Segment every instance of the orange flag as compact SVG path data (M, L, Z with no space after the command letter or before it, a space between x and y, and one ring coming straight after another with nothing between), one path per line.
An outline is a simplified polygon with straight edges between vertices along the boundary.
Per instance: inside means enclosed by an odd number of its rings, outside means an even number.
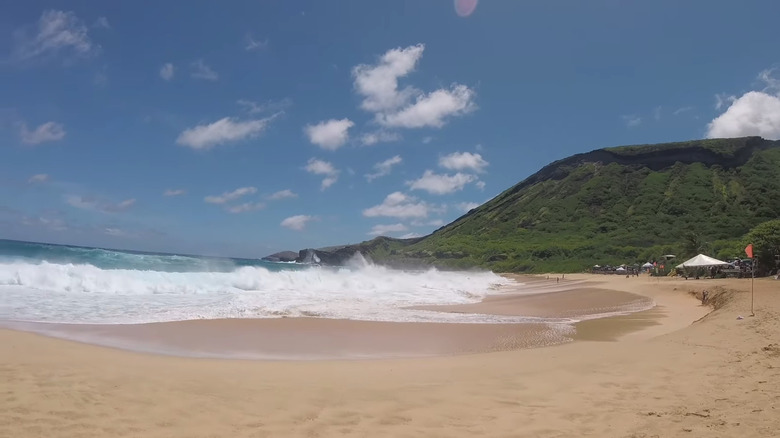
M750 244L748 244L745 249L745 252L749 258L753 259L753 247L752 243Z

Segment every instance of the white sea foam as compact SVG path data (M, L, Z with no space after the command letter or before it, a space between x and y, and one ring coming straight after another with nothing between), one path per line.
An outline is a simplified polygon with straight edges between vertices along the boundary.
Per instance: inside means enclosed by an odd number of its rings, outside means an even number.
M76 323L137 323L194 319L306 316L384 321L483 322L514 322L535 320L526 318L455 314L410 310L403 308L418 305L471 303L477 301L509 280L489 272L398 271L372 265L359 258L345 268L335 269L328 268L286 269L274 272L262 267L241 267L229 272L174 272L104 269L86 264L33 263L22 261L0 263L0 320Z

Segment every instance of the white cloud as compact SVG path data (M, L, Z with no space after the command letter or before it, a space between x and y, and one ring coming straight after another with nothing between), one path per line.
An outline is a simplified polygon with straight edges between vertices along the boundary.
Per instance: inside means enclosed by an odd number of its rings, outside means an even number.
M435 194L439 195L452 193L463 189L465 185L476 180L476 176L459 172L454 175L440 174L436 174L430 170L426 170L421 178L413 181L406 181L412 190L424 190L431 194Z
M418 96L417 100L411 105L396 112L378 115L377 119L380 124L390 127L417 128L428 127L441 127L445 124L445 120L450 117L465 114L474 110L476 106L473 101L475 93L464 85L454 84L450 90L440 89L425 95Z
M390 174L392 170L392 167L402 162L402 158L398 155L395 156L381 162L377 163L373 166L376 172L371 174L366 174L365 176L369 182L377 178Z
M194 78L208 80L213 81L217 81L219 77L217 73L201 59L200 59L192 63L192 67L193 71L190 75Z
M484 169L490 164L482 158L481 154L475 153L474 154L467 152L459 153L461 152L456 152L439 158L439 165L447 169L460 171L469 169L479 173L484 171Z
M395 109L404 105L417 91L411 88L398 89L398 79L407 75L413 71L424 50L424 44L419 44L402 49L398 48L389 50L381 58L377 65L368 65L362 64L353 68L352 73L355 80L354 84L358 93L365 97L360 107L368 111L377 112Z
M263 103L259 103L245 99L238 99L237 104L243 107L250 114L254 114L272 111L281 111L292 105L291 99L287 98L277 101L267 101Z
M377 225L373 226L371 230L368 234L377 236L382 235L386 235L389 233L395 233L407 231L408 229L406 226L400 223L395 224L385 225Z
M422 142L424 144L430 144L433 139L433 137L431 136L425 136L427 137L423 137Z
M294 230L299 231L304 229L307 223L315 219L315 217L306 215L295 215L297 216L292 216L285 219L279 224L282 226Z
M28 130L26 124L22 123L20 126L20 135L23 142L27 144L36 145L45 142L58 141L63 139L66 134L63 124L50 121L40 125L32 131Z
M673 115L677 116L686 112L692 111L694 108L691 106L685 106L687 107L683 107L679 108L673 112Z
M475 186L480 190L484 190L486 183L483 181L480 180L475 182Z
M326 150L336 150L345 144L349 137L348 129L355 125L351 120L345 118L340 120L334 119L327 120L314 125L307 125L304 129L311 143L317 145Z
M774 73L777 68L772 68L770 69L766 69L759 73L758 77L761 81L765 83L765 87L763 90L764 92L773 93L780 93L780 79L774 77Z
M719 110L725 106L732 103L736 100L736 96L732 95L729 95L725 93L720 93L715 95L716 102L715 107L716 110Z
M186 194L186 191L182 189L168 189L163 192L163 196L172 197L176 196L180 196Z
M404 235L400 236L401 239L406 239L422 237L422 235L418 233L414 232L411 232Z
M174 78L175 71L174 66L173 64L169 62L170 63L165 63L161 68L159 73L161 78L162 78L167 81L169 81Z
M50 178L48 174L37 174L32 176L28 179L28 183L43 183L47 182L51 179Z
M224 192L223 194L216 196L205 196L204 201L208 203L219 204L223 204L237 199L244 196L256 193L257 189L254 187L248 186L250 187L242 187L230 192Z
M32 37L19 35L13 56L17 59L22 61L64 53L84 57L94 54L99 51L99 46L93 43L88 34L87 25L72 12L52 10L45 10L39 19L36 34Z
M263 40L256 40L251 33L246 33L246 41L245 50L248 51L261 50L266 49L269 45L269 41L267 38Z
M272 194L267 197L268 200L279 200L289 198L297 198L298 196L297 194L290 190L289 189L285 189L285 190L278 191Z
M475 109L474 98L475 94L473 90L464 85L454 84L448 89L443 88L426 94L412 87L399 88L398 80L412 72L421 58L425 47L422 43L402 49L400 48L391 49L384 54L376 65L361 64L353 68L352 72L356 91L364 98L361 104L362 109L375 113L375 121L386 127L416 128L427 127L442 127L449 117L465 114Z
M417 220L412 222L411 225L415 226L416 227L429 226L440 227L444 225L446 223L441 219L435 219L437 220L425 221L421 221Z
M456 208L464 212L467 212L471 210L480 206L481 204L474 202L462 202L457 204L456 203Z
M641 117L634 115L623 115L625 116L621 116L622 120L623 120L627 127L632 128L630 127L635 127L640 125L642 121Z
M177 144L197 149L209 149L217 145L239 141L248 138L254 138L261 134L266 128L269 123L276 115L265 118L253 120L240 121L226 117L210 124L200 125L184 130L179 136L176 141Z
M363 216L368 217L393 217L401 219L416 218L422 218L428 216L430 209L429 205L424 202L420 201L413 197L408 196L400 192L394 192L386 197L383 203L369 208L363 211Z
M732 103L725 112L709 123L707 136L711 138L730 137L759 136L769 139L780 139L780 97L758 91L751 91L741 96Z
M653 113L653 118L657 121L661 119L662 111L662 107L660 106L658 106L654 108Z
M366 133L361 136L360 140L363 145L368 146L373 145L380 142L392 142L397 141L401 139L401 137L398 133L385 131L380 130L375 132L370 133Z
M129 199L116 203L103 199L92 196L80 196L72 195L66 197L66 202L73 207L86 210L99 211L105 213L116 213L125 211L132 207L136 203L136 199Z
M336 182L337 182L340 171L334 167L331 163L322 160L311 158L305 167L305 170L310 173L317 175L326 175L321 184L321 190L325 190Z
M112 28L106 16L101 16L96 19L96 20L93 25L93 27L97 28L108 29Z
M241 204L234 206L228 207L227 210L228 212L236 214L246 212L259 210L265 208L265 204L261 202L251 203L253 202L249 202Z

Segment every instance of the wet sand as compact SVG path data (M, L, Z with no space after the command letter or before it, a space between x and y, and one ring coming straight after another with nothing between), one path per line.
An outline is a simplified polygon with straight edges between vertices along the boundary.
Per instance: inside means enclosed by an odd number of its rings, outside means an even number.
M571 281L586 281L594 288L636 293L652 298L658 305L651 310L613 318L589 320L576 325L581 340L552 347L439 357L345 361L254 361L187 358L138 353L101 347L12 330L0 330L0 436L103 437L107 436L182 437L344 436L515 437L607 436L622 437L679 436L702 437L722 436L771 437L780 429L780 340L780 281L756 279L756 317L750 315L750 280L691 280L571 276ZM707 288L721 308L711 313L690 292L700 293Z
M656 303L649 297L627 292L594 287L586 281L557 281L540 277L518 278L516 284L502 286L482 301L474 304L439 306L419 306L412 309L447 313L528 317L518 319L537 322L509 323L445 323L389 322L338 320L309 317L266 319L235 319L197 320L141 324L76 324L4 323L6 327L76 341L131 351L189 357L276 360L303 360L407 358L481 353L556 345L581 338L573 322L651 308ZM620 323L611 325L615 330L588 330L590 339L612 340L618 330L625 332L640 329L641 325ZM661 313L648 313L645 318L661 318Z

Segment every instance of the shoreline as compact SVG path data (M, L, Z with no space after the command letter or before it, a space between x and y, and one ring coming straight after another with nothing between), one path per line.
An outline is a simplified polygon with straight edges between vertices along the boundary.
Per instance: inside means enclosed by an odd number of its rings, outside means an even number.
M481 323L463 322L388 322L332 319L308 317L192 320L138 324L75 324L4 322L0 326L87 344L127 351L180 357L280 361L373 360L464 355L545 347L579 341L616 341L622 337L654 328L664 329L666 315L663 307L668 297L660 296L661 310L657 298L633 291L631 282L620 285L613 281L605 286L598 280L573 274L564 281L555 281L539 276L519 276L503 275L519 284L503 286L477 303L453 305L416 306L409 309L459 314L522 317L522 322ZM683 308L695 311L691 321L703 316L692 300L676 302L672 307L678 310Z
M552 438L562 436L718 436L771 437L780 429L780 391L771 382L779 381L780 294L778 281L756 280L755 317L750 317L750 281L643 279L608 283L608 287L646 293L659 302L660 324L616 336L618 342L583 340L552 347L465 355L359 361L258 361L186 358L129 352L0 328L0 378L5 383L0 391L0 436L117 437L213 437L318 436L322 437L399 436L527 436ZM710 289L720 308L698 320L691 311L692 293ZM626 326L630 315L582 322ZM709 306L692 309L708 313Z

